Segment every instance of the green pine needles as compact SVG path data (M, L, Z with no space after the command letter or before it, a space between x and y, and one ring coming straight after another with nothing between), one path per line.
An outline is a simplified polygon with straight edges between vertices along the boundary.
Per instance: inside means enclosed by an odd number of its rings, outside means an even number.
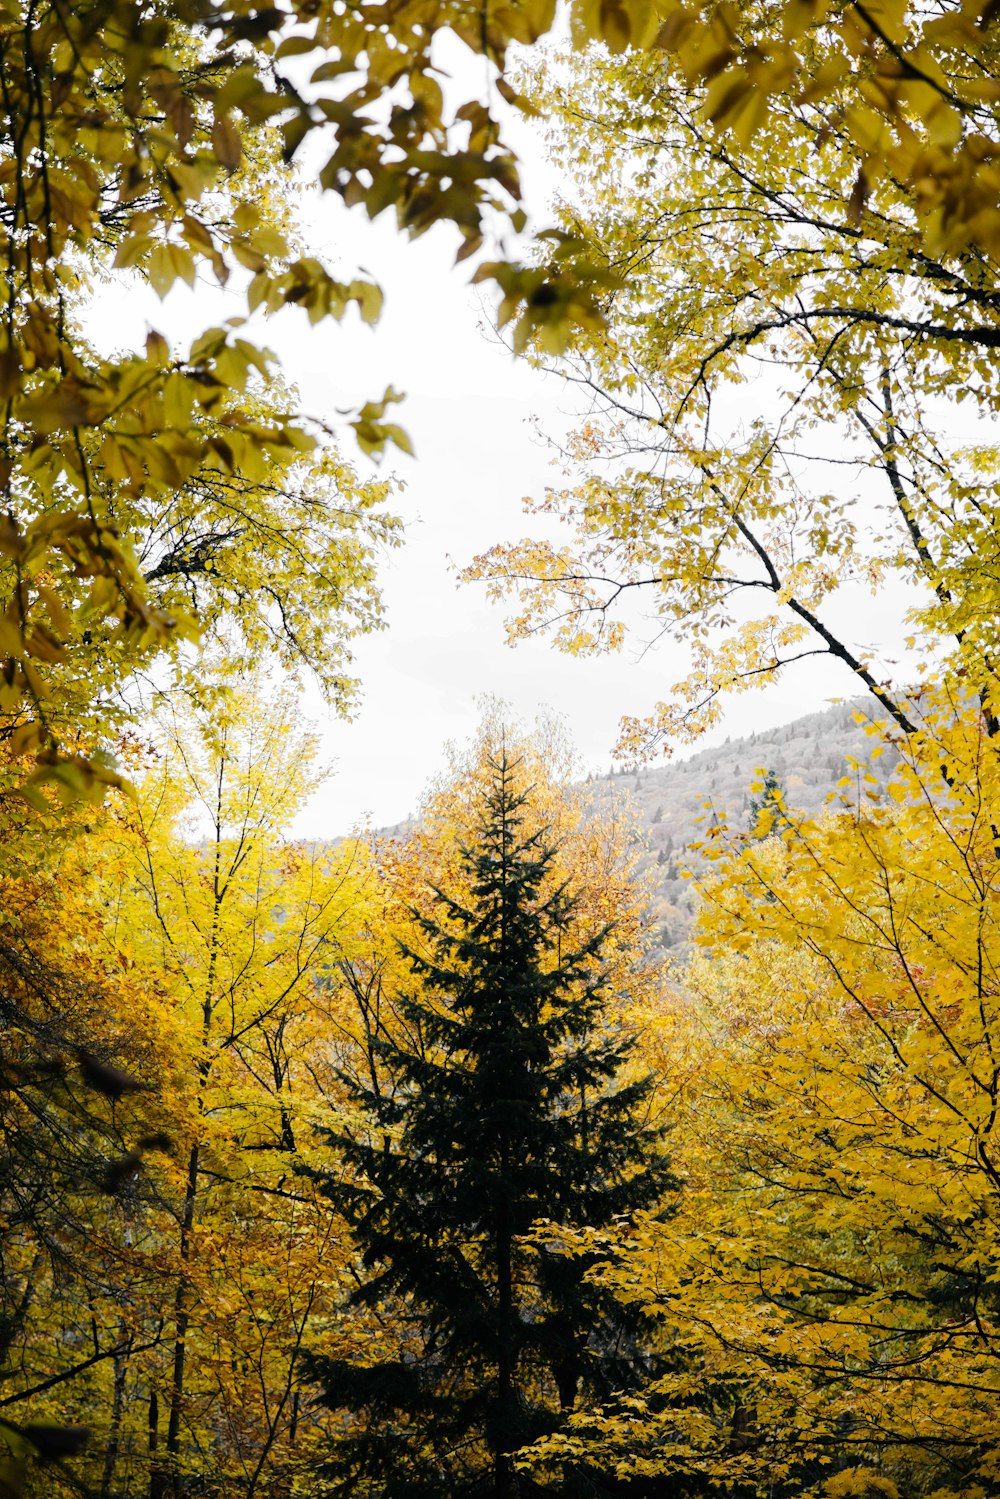
M460 853L466 900L436 889L434 915L418 917L422 951L403 947L413 983L394 1000L407 1041L379 1034L372 1043L386 1082L352 1087L366 1126L329 1138L347 1164L351 1187L326 1182L358 1240L366 1271L353 1300L396 1328L391 1357L361 1361L311 1356L306 1371L321 1386L323 1404L344 1413L344 1434L326 1470L338 1491L397 1496L515 1495L543 1492L547 1483L520 1470L517 1456L534 1441L558 1429L579 1403L632 1388L652 1371L640 1320L618 1307L586 1276L597 1256L568 1250L572 1230L604 1227L625 1213L656 1204L673 1185L659 1133L646 1120L651 1078L624 1077L634 1046L613 1017L602 958L609 928L573 942L575 896L554 874L555 851L542 831L526 831L532 790L518 789L518 765L501 752L492 762L475 837ZM581 1471L552 1477L559 1494L603 1492L600 1473Z

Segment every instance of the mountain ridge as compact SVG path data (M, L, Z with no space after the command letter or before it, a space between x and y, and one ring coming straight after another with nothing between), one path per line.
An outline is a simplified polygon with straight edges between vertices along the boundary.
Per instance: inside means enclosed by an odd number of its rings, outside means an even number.
M648 911L655 952L675 951L686 943L694 920L697 894L682 869L698 870L705 862L689 846L703 837L712 820L724 821L733 832L749 832L750 803L763 772L777 775L788 810L815 815L835 794L838 782L852 771L859 779L867 772L877 784L865 786L866 795L878 794L899 759L893 745L872 738L864 726L884 719L884 711L872 696L851 698L770 728L700 749L682 758L618 769L604 775L592 773L578 785L595 811L609 812L619 798L622 811L634 819L636 836L642 844L636 876L647 876L652 887ZM403 836L420 820L418 816L378 830L380 836Z
M866 773L874 780L865 784L865 795L877 797L900 757L892 744L872 737L865 727L885 718L874 697L853 698L780 725L699 750L683 759L625 769L603 776L589 776L584 786L595 809L607 810L614 798L625 793L644 846L636 873L648 876L653 888L649 911L656 949L666 952L684 945L694 920L697 894L681 870L703 868L704 860L689 846L704 837L712 822L724 822L733 833L749 832L750 804L765 772L776 774L788 810L815 815L836 796L837 785L848 775L859 785Z

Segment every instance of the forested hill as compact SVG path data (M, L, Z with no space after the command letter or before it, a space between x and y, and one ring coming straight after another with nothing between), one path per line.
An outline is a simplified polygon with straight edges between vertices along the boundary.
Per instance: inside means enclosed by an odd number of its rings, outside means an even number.
M821 809L841 779L853 774L849 760L866 767L882 783L897 760L891 746L872 762L873 742L857 718L877 712L872 700L855 699L775 728L759 731L669 762L587 778L596 802L606 809L617 797L630 804L649 849L640 865L652 874L656 892L650 909L660 948L674 948L685 941L690 929L696 897L689 880L682 878L681 869L699 863L685 852L689 844L702 838L714 812L735 831L747 831L753 782L760 780L759 771L772 771L778 776L788 807L811 813Z
M872 761L873 740L865 730L864 720L879 718L878 705L870 698L856 698L820 712L667 762L632 769L616 768L586 777L586 789L597 807L609 812L619 803L624 815L634 819L646 849L639 861L639 872L650 875L655 889L650 911L659 950L675 949L688 939L697 898L690 879L682 877L683 868L698 868L701 862L688 846L702 838L714 815L736 832L747 831L754 784L769 770L778 777L788 809L812 813L823 807L843 777L861 775L849 762L865 768L882 784L897 761L891 745ZM405 821L382 832L401 835L413 824Z

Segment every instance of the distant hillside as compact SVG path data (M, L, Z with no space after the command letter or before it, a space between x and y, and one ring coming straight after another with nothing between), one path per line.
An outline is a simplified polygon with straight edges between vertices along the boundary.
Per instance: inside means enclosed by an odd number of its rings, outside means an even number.
M849 769L849 758L866 768L882 786L899 759L890 746L873 762L870 755L874 742L856 720L858 714L877 719L883 715L874 699L862 697L777 727L754 733L667 763L588 777L585 788L597 808L610 812L618 802L634 820L645 849L639 864L640 872L651 874L654 890L649 913L659 951L675 950L686 942L692 925L696 898L691 882L680 877L682 868L698 869L703 863L687 846L703 837L714 815L736 833L748 831L752 783L761 780L760 771L773 771L779 779L788 808L809 814L820 811ZM414 823L407 821L381 831L402 837Z
M898 759L890 746L872 763L872 741L855 719L858 713L878 717L878 706L872 699L857 699L778 727L697 752L689 758L588 779L587 785L596 805L608 810L619 797L629 803L647 847L640 866L652 874L656 892L650 910L660 949L675 948L686 940L692 923L695 898L690 881L681 878L680 869L699 866L698 857L685 855L686 846L702 837L715 814L735 832L747 831L752 784L760 779L758 772L770 770L778 776L789 808L813 814L825 804L839 780L849 773L848 757L867 767L882 785Z

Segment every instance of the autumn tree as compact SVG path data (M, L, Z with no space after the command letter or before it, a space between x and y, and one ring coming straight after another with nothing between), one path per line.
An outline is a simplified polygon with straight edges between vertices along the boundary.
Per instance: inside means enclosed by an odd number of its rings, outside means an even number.
M167 717L133 799L106 805L60 863L61 899L54 881L23 930L22 987L45 978L37 954L54 951L76 970L32 996L49 1065L20 1109L4 1110L5 1144L19 1175L5 1187L4 1284L10 1319L1 1410L19 1426L64 1424L90 1428L90 1441L71 1478L106 1496L128 1489L164 1499L206 1479L245 1499L281 1492L312 1464L321 1424L302 1398L297 1358L311 1322L339 1306L348 1269L334 1242L335 1223L294 1168L311 1157L316 1119L328 1117L334 1082L325 1047L332 999L323 978L350 950L364 907L364 850L347 845L339 854L288 840L286 826L314 781L309 738L293 726L287 698L271 705L232 691L193 720ZM35 888L25 878L3 889L9 919L28 906ZM88 1125L87 1090L104 1106ZM60 1050L51 1037L57 1024L68 1037Z
M350 628L369 627L378 609L371 576L372 553L393 527L380 506L384 489L358 480L332 444L327 412L304 417L246 319L298 307L314 322L355 309L369 322L377 320L382 294L365 276L341 278L303 241L289 209L292 158L309 138L319 184L373 216L391 207L413 235L442 220L456 225L461 254L477 253L492 215L523 228L515 161L500 139L488 100L446 104L430 51L447 36L501 70L508 42L533 40L552 23L550 0L499 13L485 30L458 8L400 10L389 23L365 7L219 7L210 0L187 0L169 7L27 1L5 16L1 56L5 140L0 232L5 277L2 358L4 522L0 587L4 673L0 704L17 752L36 755L35 778L92 793L114 773L96 754L113 693L138 667L227 614L253 655L272 639L287 658L316 668L335 701L341 701ZM177 347L159 330L135 332L125 352L103 353L81 331L80 303L96 279L140 277L160 295L200 277L239 289L241 314ZM561 328L592 314L587 271L570 274L556 244L549 269L519 266L511 257L479 267L486 279L500 275L527 323ZM410 442L390 413L396 391L360 401L346 422L366 453Z
M776 126L796 121L803 137L828 128L843 144L848 172L844 185L849 219L859 217L870 198L890 184L906 194L916 252L954 263L995 255L999 245L992 160L997 137L998 53L993 6L980 0L939 0L925 7L902 0L789 0L777 5L716 6L701 0L672 0L656 42L671 54L679 75L687 84L701 84L698 101L700 121L737 150L745 149Z
M314 1118L323 1111L323 972L350 949L363 880L351 846L337 855L287 841L287 824L315 783L312 742L295 727L287 696L267 706L252 693L235 692L194 723L180 722L166 734L161 764L150 772L134 815L126 815L119 863L106 872L117 934L141 965L158 976L175 1023L169 1102L175 1136L175 1164L150 1241L171 1271L161 1355L134 1369L131 1406L147 1431L150 1494L180 1494L198 1473L224 1478L231 1491L249 1496L280 1484L310 1461L310 1422L298 1418L298 1357L311 1317L330 1304L343 1268L331 1244L331 1223L308 1192L295 1186L295 1164L309 1155Z
M798 34L780 45L802 50L819 75L817 94L733 92L756 120L767 110L768 128L718 135L704 120L736 62L719 41L719 77L705 86L696 69L644 56L564 58L534 83L536 101L549 112L556 156L568 175L561 223L620 280L602 304L606 324L599 334L578 337L561 368L588 402L587 416L568 454L568 483L536 501L539 514L561 516L570 532L494 551L472 569L499 593L521 596L514 634L548 628L563 649L600 652L669 634L688 648L690 668L651 716L627 722L622 740L629 753L695 736L717 720L728 694L762 684L806 659L839 662L846 690L872 693L887 721L906 732L912 727L886 657L894 649L855 641L834 599L840 587L879 593L893 578L905 581L931 656L944 647L992 716L994 583L989 535L998 465L987 418L996 410L996 268L991 249L923 239L920 197L901 172L874 173L852 209L843 188L857 172L856 112L822 103L825 77L864 78L874 144L879 93L894 67L871 36L870 73L836 55L843 35L831 18L877 28L910 8L830 8L817 30L801 5ZM717 18L745 35L766 24L763 7ZM978 109L995 135L995 106ZM982 50L992 56L993 28L984 28Z
M92 280L115 266L163 293L203 275L246 292L247 313L301 307L314 322L355 308L376 319L380 294L365 276L337 275L296 233L287 210L288 163L302 149L320 186L373 216L391 208L411 235L443 222L456 226L460 257L481 255L475 278L495 288L518 347L535 335L555 353L575 326L596 334L619 266L573 231L542 231L533 259L503 239L525 228L515 159L500 135L498 100L531 110L507 74L510 43L532 43L552 28L554 0L500 6L484 24L454 3L377 8L300 2L283 8L183 0L164 10L130 0L73 6L28 0L6 14L2 49L5 170L0 207L5 285L2 359L4 527L2 712L13 715L18 748L36 756L35 777L93 793L115 773L73 738L77 715L92 716L86 683L94 659L112 682L198 627L204 597L240 601L253 634L272 629L294 656L311 643L306 614L287 622L289 545L301 457L327 430L289 410L241 316L176 350L156 329L121 355L99 354L81 334L77 305ZM959 344L991 348L989 258L995 249L995 31L990 4L810 3L747 6L576 0L570 15L576 46L597 38L615 53L644 48L669 61L674 91L697 88L696 117L742 152L765 140L836 140L843 180L835 198L838 219L893 213L898 192L914 255L963 323ZM305 568L324 605L342 577L333 502L310 526ZM367 452L408 439L391 417L392 389L361 403L348 423ZM453 100L436 79L442 44L487 62L483 87ZM266 538L277 564L273 598L263 569L233 569L228 543L239 533L246 551ZM914 335L954 340L957 322L931 313ZM915 328L910 313L887 310L874 323L907 337ZM148 568L137 559L152 534L166 541ZM894 447L894 417L882 415L882 442ZM348 525L347 551L371 538ZM262 487L245 508L238 497L246 483ZM169 600L157 585L172 558ZM342 466L329 449L320 466ZM348 511L357 486L347 478Z
M328 1135L350 1172L327 1179L327 1191L351 1225L364 1268L353 1302L380 1314L369 1355L312 1354L307 1363L328 1404L349 1423L328 1468L339 1487L384 1493L523 1492L517 1457L528 1442L558 1425L587 1394L635 1385L647 1368L638 1317L609 1315L609 1303L585 1278L592 1256L570 1253L564 1237L584 1225L606 1226L618 1215L655 1203L673 1185L656 1130L647 1122L651 1078L634 1074L634 1040L611 1020L603 926L578 940L572 883L556 876L557 854L544 827L531 827L531 790L522 767L501 748L492 762L453 878L415 916L413 934L400 949L409 975L391 1000L398 1024L371 1038L377 1077L352 1083L361 1118L353 1129ZM557 1487L593 1491L600 1475L565 1471Z
M635 1220L603 1274L627 1303L659 1308L661 1329L706 1373L707 1402L691 1403L689 1381L669 1370L630 1405L586 1413L541 1448L539 1462L562 1456L621 1462L652 1483L669 1474L703 1488L773 1485L787 1494L969 1495L992 1488L1000 1455L991 1423L997 1318L994 1196L996 979L992 953L997 907L996 756L979 714L945 697L909 707L921 720L881 801L786 824L777 836L720 855L706 889L698 955L676 977L675 998L646 1039L650 1059L674 1081L672 1149L686 1187L670 1220Z
M143 1099L157 1079L157 1058L150 1038L123 1023L127 1002L141 1007L149 997L94 940L100 929L100 905L87 881L79 879L79 852L62 833L60 853L27 874L4 871L0 886L3 927L0 937L0 1238L0 1485L5 1493L17 1493L34 1458L76 1456L88 1440L87 1421L68 1392L73 1383L97 1382L108 1390L108 1415L113 1425L121 1397L116 1374L125 1355L146 1353L158 1340L153 1323L142 1336L123 1318L97 1316L96 1307L112 1306L131 1278L127 1252L108 1222L110 1198L169 1147L169 1139Z
M1 584L6 668L0 703L15 757L35 753L37 777L83 792L114 775L97 752L129 713L121 690L171 639L212 638L224 624L229 649L252 661L274 647L286 666L312 668L336 704L349 699L349 639L379 619L374 560L396 527L384 508L386 485L361 482L318 425L295 420L293 392L275 375L272 357L232 328L209 328L184 352L150 331L142 348L107 356L84 335L78 315L79 289L111 274L144 274L162 295L176 277L192 283L201 257L221 284L238 267L263 269L268 257L299 264L302 248L276 189L277 139L265 131L266 104L245 151L226 103L213 115L208 99L223 76L214 70L194 14L154 17L31 5L11 19L4 43L4 102L11 144L3 226L6 271L3 459L6 513ZM354 289L366 315L374 317L373 290ZM320 277L329 306L332 279Z
M0 1487L19 1494L35 1459L75 1458L87 1443L94 1409L79 1393L99 1388L106 1398L104 1421L112 1435L120 1419L125 1390L119 1377L127 1359L149 1353L160 1340L155 1317L141 1330L121 1309L143 1279L149 1295L162 1280L150 1264L141 1272L129 1250L128 1210L118 1199L132 1200L137 1180L172 1148L159 1093L164 1079L155 1026L135 1026L129 1012L144 1013L155 1001L155 993L102 938L106 914L92 874L95 829L52 808L43 818L23 804L7 800L0 809L5 858L0 880L0 1185Z
M627 1302L659 1308L663 1326L712 1376L702 1405L673 1373L650 1386L641 1422L633 1406L586 1413L540 1448L539 1462L591 1453L649 1480L816 1494L972 1493L995 1485L996 1445L981 1418L992 1404L991 1135L994 978L987 951L996 867L993 511L996 311L997 36L992 5L672 6L662 39L673 60L632 56L559 62L534 96L553 109L557 152L574 173L561 220L620 280L601 305L607 329L578 338L562 369L589 399L566 485L536 506L570 523L570 542L533 538L480 559L472 571L523 600L514 633L550 628L569 650L619 649L634 628L689 644L692 668L649 719L625 723L625 750L653 749L713 724L728 692L765 681L804 658L831 657L870 693L904 763L884 805L791 827L732 856L719 882L707 884L709 960L679 976L678 1011L701 1002L670 1065L688 1084L685 1198L675 1221L649 1225L608 1271ZM844 582L877 592L892 579L908 584L911 629L947 690L931 711L872 646L855 643L833 597Z

